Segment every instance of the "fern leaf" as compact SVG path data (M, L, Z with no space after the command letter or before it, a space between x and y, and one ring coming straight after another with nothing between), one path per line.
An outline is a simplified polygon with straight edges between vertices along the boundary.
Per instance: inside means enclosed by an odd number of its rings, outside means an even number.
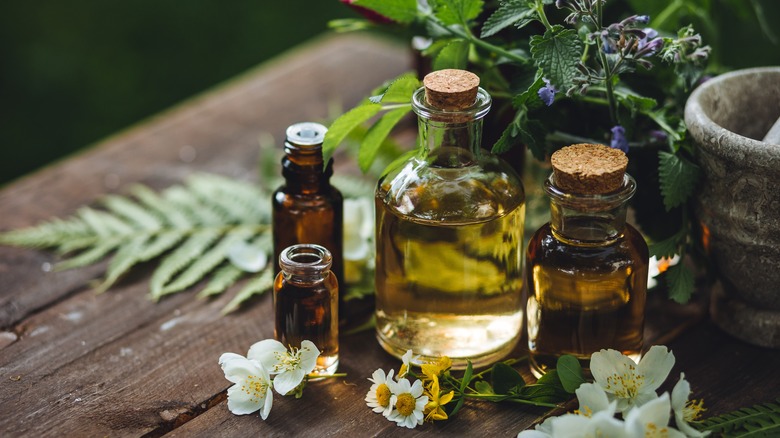
M231 264L227 264L216 271L206 286L199 292L198 297L201 298L207 297L219 294L225 291L229 287L234 284L237 280L243 276L244 271Z
M196 195L182 187L178 186L174 186L164 192L164 198L177 206L196 223L208 226L218 226L229 222L228 218L222 215L211 206L204 206Z
M140 256L144 245L150 238L150 234L144 234L134 238L120 247L111 261L107 270L107 274L105 279L96 289L97 293L102 293L110 287L123 275L131 268L140 261Z
M264 193L250 184L236 181L214 175L200 174L189 179L188 186L203 199L208 200L221 210L234 221L238 223L257 223L270 216L267 199Z
M174 293L182 290L192 285L209 273L225 260L230 247L236 243L244 240L252 234L252 231L245 228L237 228L226 234L221 241L216 244L212 248L201 255L183 272L173 281L162 289L160 293L162 295Z
M91 234L91 230L87 223L78 218L72 218L67 221L56 219L36 227L32 227L0 233L0 244L18 246L37 248L56 246L61 242L67 239L76 238L86 236Z
M194 225L193 221L177 207L155 193L147 187L142 185L136 185L131 188L130 192L146 206L159 214L164 218L166 223L176 228L186 229Z
M137 224L140 228L148 230L156 230L161 228L162 224L158 218L147 210L126 198L114 195L104 197L103 203L107 208L119 216L124 218L131 223Z
M698 429L712 432L722 434L727 437L759 437L780 436L780 397L773 402L758 404L753 406L740 409L732 412L709 418L697 424Z
M74 257L58 263L55 266L55 270L59 271L69 269L86 266L94 263L100 260L101 258L120 245L121 241L117 239L106 239L101 241L98 245L81 253Z
M61 254L66 254L75 251L84 249L96 245L101 241L100 237L93 235L86 236L82 236L63 238L58 246L56 242L55 244L46 246L57 246L57 251Z
M148 261L158 256L164 252L170 249L184 238L187 233L185 230L173 230L171 231L167 231L160 234L146 247L140 250L139 261Z
M238 309L240 305L255 295L260 295L264 293L273 286L274 277L273 276L273 269L267 268L248 282L222 310L221 312L223 315L234 311Z
M207 228L194 233L180 246L169 255L163 259L159 266L152 275L150 286L152 299L157 300L163 295L163 290L171 278L200 256L223 233L219 229Z
M112 237L118 235L125 235L130 234L134 231L132 227L127 224L120 219L108 213L99 211L86 207L82 207L78 212L79 215L99 237Z

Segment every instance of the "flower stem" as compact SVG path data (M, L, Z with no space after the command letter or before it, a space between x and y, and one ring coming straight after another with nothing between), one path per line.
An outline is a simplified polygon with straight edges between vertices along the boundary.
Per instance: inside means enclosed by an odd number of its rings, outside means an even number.
M518 398L507 398L500 401L504 401L522 404L544 407L555 408L559 406L557 404L542 402ZM468 394L464 393L463 396L468 398L479 399L487 399L492 400L496 398L496 394Z
M600 38L596 38L596 42L599 55L599 59L602 65L604 72L604 80L606 88L607 99L609 103L610 117L613 124L617 124L617 111L612 80L612 71L610 68L608 59L602 47L602 42ZM590 17L597 25L597 29L603 29L602 24L602 15L603 6L601 1L596 1L596 17Z
M544 11L544 3L540 0L536 0L534 9L536 10L540 20L543 24L547 30L552 30L552 26L548 20Z

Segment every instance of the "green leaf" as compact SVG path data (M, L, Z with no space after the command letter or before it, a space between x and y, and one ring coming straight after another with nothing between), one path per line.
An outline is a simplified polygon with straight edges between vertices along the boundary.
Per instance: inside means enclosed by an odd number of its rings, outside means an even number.
M489 383L483 380L482 380L475 382L475 387L476 391L480 394L489 395L494 395L495 393L493 389Z
M203 229L191 235L188 239L163 261L153 274L150 282L151 298L157 301L164 293L163 291L171 278L189 265L203 254L211 245L216 240L221 236L222 232L216 229Z
M371 127L362 141L358 155L358 161L360 168L364 173L368 171L376 157L380 147L391 131L405 115L411 111L411 107L403 107L389 111L385 114Z
M687 266L681 261L675 265L669 267L666 272L666 279L668 284L669 298L679 303L683 304L688 302L694 291L694 278L693 274Z
M182 240L186 235L186 230L175 230L168 231L158 234L156 238L148 245L140 249L138 256L139 261L148 261L158 256L171 248Z
M372 10L388 18L401 24L408 24L415 20L417 13L417 0L355 0L353 4Z
M661 190L665 207L667 211L684 203L688 197L692 195L696 187L699 177L699 167L684 158L677 155L662 151L659 151L659 175Z
M140 257L145 243L149 240L150 236L148 235L140 235L134 238L127 243L121 246L111 261L107 270L106 279L95 289L100 293L104 292L110 287L123 275L131 268L140 261Z
M568 393L574 393L579 386L585 382L581 366L578 359L571 355L563 355L557 359L556 369L558 376L563 387Z
M518 390L524 386L525 382L520 374L515 369L503 362L498 362L493 365L491 372L492 385L496 394L507 394Z
M574 29L565 29L559 25L555 25L542 36L536 35L532 36L530 42L532 56L538 67L542 69L546 78L559 90L567 90L572 84L573 79L578 73L577 65L583 50L583 44Z
M701 431L710 431L719 436L721 435L730 437L747 436L763 437L780 436L780 397L773 402L763 403L743 408L724 414L706 419L692 425Z
M519 28L523 27L532 21L536 18L536 12L532 7L527 0L506 0L500 2L500 6L486 19L482 28L480 38L486 38L492 36L507 27L514 25Z
M433 62L433 70L452 69L465 69L467 66L470 43L464 40L460 40L458 39L451 42L440 51Z
M63 261L55 265L55 270L59 271L86 266L94 263L119 246L122 241L118 239L105 239L100 241L97 245L88 250L87 250L72 258Z
M128 235L133 234L134 230L132 226L129 225L117 217L105 212L99 211L87 207L83 207L78 210L78 214L91 229L95 234L101 237L109 237L117 235Z
M349 135L351 131L377 114L381 109L381 105L373 103L363 103L337 118L330 126L325 136L323 144L323 156L326 164L341 142Z
M514 107L519 109L523 107L530 109L534 109L544 105L538 93L540 89L544 86L543 72L540 68L536 74L533 81L525 91L515 96L512 101Z
M676 254L678 254L681 243L685 236L684 230L679 230L682 232L679 232L666 239L653 243L649 247L650 255L655 257L660 260L661 258L672 257Z
M657 106L657 102L655 99L641 96L633 93L624 92L622 93L616 93L619 102L628 109L633 117L638 113L645 114L649 113Z
M274 278L272 269L267 268L248 282L242 289L238 291L233 299L223 308L221 312L223 315L237 310L241 304L245 302L254 296L263 294L264 293L273 287Z
M393 80L380 99L383 104L390 103L410 103L413 92L421 86L420 82L414 74L410 73L406 73Z
M138 204L126 198L114 195L110 195L103 199L103 203L108 209L132 223L138 224L139 228L150 230L156 230L161 228L162 224L159 218Z
M429 0L429 3L433 9L435 16L446 25L461 25L468 28L468 22L476 18L481 13L484 2L481 0Z
M203 289L198 293L198 297L201 298L215 295L223 292L237 281L245 272L232 264L227 264L217 270Z

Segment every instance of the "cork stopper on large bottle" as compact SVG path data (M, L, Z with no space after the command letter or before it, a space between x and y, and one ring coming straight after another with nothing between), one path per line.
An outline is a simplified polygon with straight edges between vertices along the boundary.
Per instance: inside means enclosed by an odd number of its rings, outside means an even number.
M454 111L462 110L470 107L474 105L476 101L478 88L480 81L479 77L475 74L464 70L452 69L445 69L432 72L425 76L423 80L423 84L426 92L426 100L428 104L441 110Z
M592 144L575 144L561 149L552 154L551 161L555 186L564 191L579 194L603 194L617 191L623 186L624 176L629 160L623 151L602 145Z

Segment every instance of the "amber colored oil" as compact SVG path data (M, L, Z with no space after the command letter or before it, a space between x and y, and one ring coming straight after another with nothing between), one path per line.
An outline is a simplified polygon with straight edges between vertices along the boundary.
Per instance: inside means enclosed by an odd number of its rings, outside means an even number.
M525 205L523 196L514 197L514 205L503 205L494 199L485 202L494 213L485 217L448 221L424 219L398 213L398 206L390 207L383 202L385 190L379 190L376 199L377 218L376 297L377 337L386 350L399 357L410 349L424 362L445 355L453 359L453 368L465 368L467 358L475 366L487 365L507 355L519 339L523 320L522 287L522 248ZM448 205L447 195L433 196L426 200L424 195L419 197L418 204L437 203L438 211L466 207Z
M321 351L316 367L312 374L332 374L338 367L338 284L333 273L329 273L325 279L309 282L294 281L280 273L276 278L274 288L275 328L275 338L286 346L300 347L302 340L312 341Z
M565 354L575 355L587 371L591 354L602 349L612 348L638 360L643 341L644 309L646 296L647 260L647 246L638 231L626 223L623 235L610 243L581 245L566 242L553 236L549 223L539 229L530 240L527 254L529 298L527 303L529 346L532 371L538 375L555 368L558 356ZM575 217L566 220L569 226L577 226Z

